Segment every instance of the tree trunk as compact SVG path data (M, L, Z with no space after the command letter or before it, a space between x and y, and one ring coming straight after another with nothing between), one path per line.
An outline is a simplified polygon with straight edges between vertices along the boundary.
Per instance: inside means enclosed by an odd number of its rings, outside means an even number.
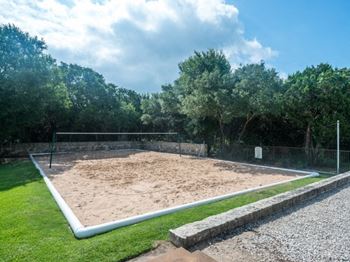
M309 122L306 129L305 138L305 150L309 150L310 149L311 133L311 126Z
M305 149L306 157L309 165L311 162L311 149L312 145L311 132L311 125L309 122L307 125L305 137Z
M221 119L219 119L219 125L221 137L220 140L221 146L223 146L224 136L224 125Z
M249 123L255 118L255 115L254 114L250 115L248 113L246 121L240 133L238 138L238 142L240 143L243 136Z

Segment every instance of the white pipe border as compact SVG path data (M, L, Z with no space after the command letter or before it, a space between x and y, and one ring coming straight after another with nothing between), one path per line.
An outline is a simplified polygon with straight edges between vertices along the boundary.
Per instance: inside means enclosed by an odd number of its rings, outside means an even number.
M212 203L247 193L253 192L294 181L306 178L319 176L319 173L280 168L274 167L262 166L251 164L242 163L223 160L218 160L224 162L233 163L278 170L307 174L307 175L284 181L282 181L258 187L248 189L219 196L214 197L185 204L139 215L97 225L84 227L67 204L34 158L35 155L44 155L39 153L37 154L29 154L30 158L43 178L47 186L68 222L75 236L80 239L89 237L107 232L117 228L137 223L146 220L164 215L173 213L182 210L194 207ZM217 159L208 158L208 159L217 160Z
M289 172L305 174L317 173L319 176L319 172L301 170L291 169L277 167L271 166L261 165L253 164L242 162L238 162L234 161L224 160L212 158L206 157L205 159L215 160L218 161L227 163L231 163L249 166L263 168L275 170L279 170Z
M34 158L35 154L29 154L30 159L31 159L35 166L39 171L39 172L43 178L50 192L66 218L72 230L75 235L82 229L84 228L84 227L68 205L64 200L60 194L56 189L53 184L46 175L38 163Z

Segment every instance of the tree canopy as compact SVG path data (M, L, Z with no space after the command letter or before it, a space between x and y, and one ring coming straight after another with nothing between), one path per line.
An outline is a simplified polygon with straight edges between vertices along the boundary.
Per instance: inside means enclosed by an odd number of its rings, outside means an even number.
M236 143L293 146L305 146L306 148L335 147L335 121L340 120L342 124L342 132L346 133L350 128L348 123L350 108L350 68L335 68L328 64L319 64L294 73L283 81L275 69L266 66L264 62L241 65L236 68L232 68L229 61L221 50L195 51L193 55L179 63L179 76L173 83L163 84L160 92L152 94L140 94L107 82L102 75L89 68L74 64L59 63L48 54L45 42L24 32L12 25L1 25L0 30L0 144L34 141L49 141L51 134L54 130L76 131L173 131L180 132L184 140L199 142L205 141L211 148ZM350 137L342 136L342 144L350 148Z
M141 96L133 91L120 88L112 84L106 83L104 77L91 69L72 64L58 63L46 53L46 45L43 41L31 36L12 25L0 26L0 121L1 125L0 134L1 143L36 141L48 141L53 130L96 131L119 130L139 130L141 124L140 120L141 112Z

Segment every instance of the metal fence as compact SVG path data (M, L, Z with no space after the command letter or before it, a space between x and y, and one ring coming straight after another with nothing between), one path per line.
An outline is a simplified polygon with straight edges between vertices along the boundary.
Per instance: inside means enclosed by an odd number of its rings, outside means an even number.
M261 146L262 150L262 158L260 159L255 157L255 150L256 146L248 145L239 145L235 144L217 149L212 152L213 156L220 159L266 165L288 168L309 170L313 170L322 172L335 173L337 172L337 150L320 148L314 149L307 149L300 147L267 146ZM350 151L340 150L340 172L350 171Z

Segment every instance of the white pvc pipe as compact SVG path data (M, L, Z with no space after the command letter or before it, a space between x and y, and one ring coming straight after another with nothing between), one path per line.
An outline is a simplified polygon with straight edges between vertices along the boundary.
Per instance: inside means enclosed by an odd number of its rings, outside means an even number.
M319 174L315 172L310 172L279 168L271 168L273 169L277 169L285 171L290 171L309 174L308 175L300 177L263 186L248 189L219 196L214 197L185 204L139 215L98 225L84 227L55 188L54 186L34 158L34 154L30 154L30 157L36 167L44 178L45 182L54 198L61 209L69 224L74 234L78 238L85 238L110 231L117 228L137 223L149 219L176 212L182 210L215 202L219 201L243 194L260 190L302 179L309 177L319 176ZM244 165L268 168L270 167L247 164L242 164ZM238 162L233 162L220 160L224 162L236 163Z
M302 179L309 177L314 177L320 175L317 173L312 173L312 174L305 176L286 181L283 181L271 184L265 186L257 187L240 191L210 198L194 202L165 209L136 216L131 217L124 219L102 224L94 226L85 227L84 229L79 231L77 237L80 238L84 238L98 234L104 233L117 228L133 224L149 219L176 212L182 210L212 203L230 198L240 195L264 189L290 182Z
M84 227L68 205L61 196L40 166L35 159L34 160L33 154L29 154L30 158L39 172L43 178L50 192L66 218L72 230L75 235L81 230L84 228Z
M251 164L242 162L238 162L225 160L210 158L209 159L208 157L204 159L208 159L222 162L231 163L249 166L263 168L275 170L279 170L289 172L305 174L317 173L319 175L317 172L292 169L291 169L276 167L263 165Z

